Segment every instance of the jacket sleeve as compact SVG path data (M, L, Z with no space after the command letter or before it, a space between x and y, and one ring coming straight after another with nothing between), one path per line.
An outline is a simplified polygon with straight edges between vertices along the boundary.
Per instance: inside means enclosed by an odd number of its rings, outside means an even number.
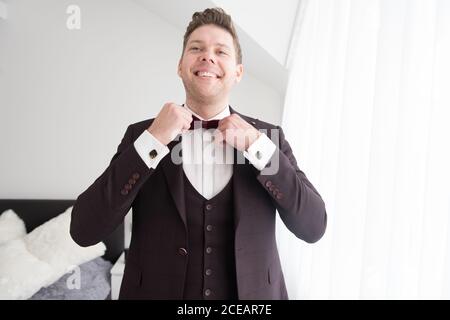
M133 144L133 126L130 125L117 149L117 151L106 170L83 193L79 195L73 207L71 218L70 233L74 241L81 246L90 246L102 241L120 225L128 212L141 187L154 171L154 169L148 167L144 162L137 152Z
M288 229L299 238L309 243L313 243L319 240L323 235L326 229L327 221L327 216L324 202L318 192L299 168L289 143L285 139L284 134L281 127L277 127L279 135L279 144L266 167L258 173L257 178L272 198L282 220ZM275 163L279 164L270 168Z

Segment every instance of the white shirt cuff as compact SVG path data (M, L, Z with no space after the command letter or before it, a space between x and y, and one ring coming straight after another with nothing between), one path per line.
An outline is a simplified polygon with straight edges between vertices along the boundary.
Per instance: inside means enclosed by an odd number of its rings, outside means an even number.
M247 151L242 152L246 158L247 158L254 167L261 171L266 166L276 149L276 145L268 138L266 134L262 133L257 140L252 143L252 145L248 147Z
M134 146L137 152L142 159L149 168L155 169L158 164L162 158L169 153L169 148L163 144L151 134L148 130L144 130L144 132L134 141Z

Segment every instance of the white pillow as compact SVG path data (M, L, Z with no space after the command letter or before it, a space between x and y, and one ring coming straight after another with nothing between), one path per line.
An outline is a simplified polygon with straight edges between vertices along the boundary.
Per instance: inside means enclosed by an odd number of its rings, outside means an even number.
M26 233L26 229L23 220L19 217L17 215L13 210L10 209L3 212L0 216L0 245L8 241L19 238L23 237Z
M27 249L23 239L16 239L8 242L0 246L0 300L27 299L37 292L41 287L50 285L56 276L51 266L32 255Z
M49 264L56 271L59 276L56 280L74 267L101 256L105 253L106 247L103 242L97 244L89 247L81 247L73 241L69 233L72 207L70 207L63 213L41 225L28 234L24 238L28 251L41 260Z

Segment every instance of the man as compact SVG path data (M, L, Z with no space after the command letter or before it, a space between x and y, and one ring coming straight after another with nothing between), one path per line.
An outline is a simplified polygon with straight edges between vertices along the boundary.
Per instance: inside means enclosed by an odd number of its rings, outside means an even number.
M194 14L184 37L183 52L178 67L178 74L182 79L186 93L185 105L181 106L170 103L164 105L156 118L133 124L129 126L109 166L93 184L79 196L73 208L70 232L74 240L82 246L89 246L104 240L121 222L131 207L133 214L132 237L120 293L120 299L288 299L275 240L275 217L277 209L286 226L300 239L311 243L321 239L327 225L325 206L319 194L300 169L281 128L240 114L228 105L231 88L241 79L243 72L240 45L230 17L222 9L208 9ZM222 161L230 153L232 161Z

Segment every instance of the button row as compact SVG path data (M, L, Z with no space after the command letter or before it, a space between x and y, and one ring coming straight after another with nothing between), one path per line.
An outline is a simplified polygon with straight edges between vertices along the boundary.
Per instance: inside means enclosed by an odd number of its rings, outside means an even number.
M127 195L129 192L133 187L135 185L137 181L140 177L139 173L133 173L133 174L126 184L123 187L121 191L122 196L123 195Z
M205 289L204 293L205 297L207 297L211 296L212 292L210 289ZM213 205L209 203L207 204L206 204L205 208L207 211L211 211L213 209ZM212 270L210 269L206 269L205 271L205 275L208 276L209 276L212 274ZM207 225L205 229L209 232L211 232L213 228L212 225ZM206 252L207 254L211 254L212 252L212 248L210 247L206 247Z
M178 249L178 253L183 256L189 255L188 254L188 253L186 249L182 247L181 247ZM207 247L206 249L206 253L209 254L213 253L212 252L212 248L211 247Z
M274 197L279 200L283 198L284 196L282 192L280 192L280 191L271 180L267 180L265 183L266 188L270 191L271 191Z

